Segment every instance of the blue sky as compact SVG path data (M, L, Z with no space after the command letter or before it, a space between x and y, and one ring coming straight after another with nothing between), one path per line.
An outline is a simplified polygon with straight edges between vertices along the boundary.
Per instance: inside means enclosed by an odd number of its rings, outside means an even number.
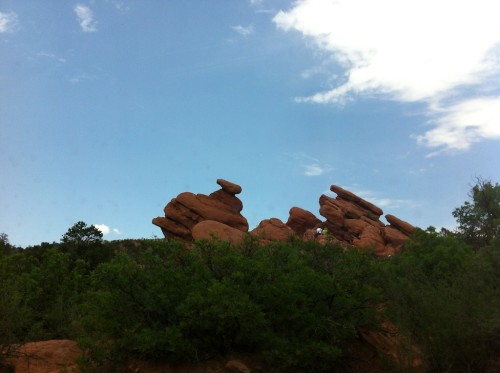
M0 1L0 232L7 233L12 244L24 246L56 241L78 220L101 227L107 239L146 238L162 234L150 219L162 215L165 204L183 191L208 194L217 189L216 179L222 178L242 185L243 213L253 229L261 220L276 216L286 222L290 207L299 206L319 215L318 199L334 183L352 191L389 212L419 227L454 227L453 209L463 204L476 177L500 181L500 22L500 4L496 0L452 1L341 0L337 1L223 0L122 1L114 0L66 1Z

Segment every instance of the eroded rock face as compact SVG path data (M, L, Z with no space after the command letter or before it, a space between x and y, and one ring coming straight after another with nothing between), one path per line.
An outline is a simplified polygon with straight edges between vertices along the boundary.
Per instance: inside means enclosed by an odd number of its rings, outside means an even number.
M246 218L240 214L243 207L242 202L235 195L241 193L241 187L235 184L219 178L217 182L222 188L214 192L208 196L203 194L195 194L188 192L181 193L167 204L164 209L165 216L154 218L152 223L161 228L163 233L166 237L178 239L182 241L189 242L193 241L192 229L200 222L209 220L221 223L243 232L247 232L249 227Z
M301 236L309 229L315 228L317 226L321 224L321 220L316 217L315 215L310 212L299 207L292 207L289 212L289 216L288 220L286 224L289 227L295 232Z
M290 227L285 224L280 220L276 218L272 218L261 221L259 225L253 230L249 233L253 236L264 242L277 241L286 241L295 233Z
M384 216L390 225L384 224L380 219L383 214L383 210L353 193L333 184L329 190L337 194L336 199L322 194L319 199L319 214L327 220L321 221L312 213L299 207L291 207L286 224L276 218L264 219L250 234L264 242L277 241L287 241L292 234L307 240L318 238L313 234L318 227L327 229L329 238L346 244L353 245L362 249L372 247L378 256L389 256L398 252L415 229L412 225L390 214ZM233 243L241 242L244 232L248 232L248 222L241 214L243 207L241 200L235 196L243 191L241 186L219 178L216 183L222 188L208 195L188 193L181 193L164 207L165 216L153 219L153 223L161 228L166 237L179 239L186 242L214 236ZM322 236L321 242L329 241Z
M392 215L386 215L386 219L391 224L387 226L379 220L383 213L382 209L363 199L353 193L333 184L330 190L338 195L335 199L322 194L319 200L320 206L320 214L327 219L326 226L331 228L333 235L339 240L353 245L360 248L374 247L376 255L383 256L389 256L399 252L402 246L413 232L414 228L412 225Z
M18 356L8 359L7 363L14 368L14 371L18 373L39 373L58 372L62 371L67 372L78 372L76 359L82 355L82 351L77 346L76 341L66 340L49 340L47 341L33 342L25 344L19 347L19 352Z
M191 232L194 240L206 239L211 240L215 238L237 245L243 243L245 236L245 232L216 221L206 220L199 223L194 226Z

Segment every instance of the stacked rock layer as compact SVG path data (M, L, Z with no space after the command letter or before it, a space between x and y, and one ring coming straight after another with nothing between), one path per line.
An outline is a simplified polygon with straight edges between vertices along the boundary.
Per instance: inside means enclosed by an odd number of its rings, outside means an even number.
M378 256L390 256L398 252L415 229L412 225L390 214L385 215L388 225L379 220L383 213L380 208L349 191L333 184L330 190L336 194L336 199L323 194L319 199L319 214L327 220L321 221L312 213L299 207L292 207L286 224L276 218L265 219L249 234L264 242L288 240L293 235L307 240L315 239L321 241L334 240L361 248L373 248ZM204 238L208 239L215 237L237 244L242 242L249 229L247 219L240 214L243 208L242 201L235 196L243 191L241 186L219 178L216 183L222 188L208 195L183 192L168 203L164 209L165 216L152 219L154 224L161 228L164 236L188 242ZM317 228L327 229L328 234L319 236L314 233Z

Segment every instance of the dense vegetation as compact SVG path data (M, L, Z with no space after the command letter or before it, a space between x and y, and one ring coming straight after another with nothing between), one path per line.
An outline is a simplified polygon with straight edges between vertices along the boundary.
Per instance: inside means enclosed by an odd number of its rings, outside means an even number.
M126 357L134 356L150 360L197 361L236 352L258 354L275 366L273 370L326 372L344 368L346 363L345 343L356 335L361 327L377 327L380 320L379 305L386 304L383 318L390 320L407 336L408 343L419 346L427 371L484 371L492 359L500 355L500 242L498 235L500 219L500 186L480 179L470 194L471 200L453 212L459 224L457 231L418 230L399 255L381 260L366 252L345 249L338 245L296 241L263 245L251 239L236 247L223 242L199 241L190 249L177 242L165 239L105 242L95 227L78 222L63 235L61 242L20 249L9 244L7 235L1 234L0 242L0 359L12 352L12 345L28 341L62 338L76 339L88 352L81 366L92 371L110 371Z

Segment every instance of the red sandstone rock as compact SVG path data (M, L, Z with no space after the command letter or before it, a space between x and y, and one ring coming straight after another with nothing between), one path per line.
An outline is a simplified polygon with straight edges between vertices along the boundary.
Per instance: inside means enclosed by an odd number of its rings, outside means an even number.
M351 192L334 185L330 189L337 194L336 199L323 195L319 198L319 213L327 220L322 222L310 212L298 207L292 207L286 224L275 218L262 221L250 234L266 241L288 240L291 234L295 233L307 240L314 239L313 229L317 227L327 228L329 232L328 236L346 244L353 244L358 247L374 246L377 255L392 255L398 252L414 230L413 226L391 215L385 215L391 226L386 226L379 219L382 210ZM243 233L248 231L248 222L240 213L243 207L242 203L235 195L241 192L240 186L222 179L217 179L221 189L207 195L185 192L170 201L164 208L165 216L153 219L153 224L159 226L166 237L176 238L188 242L200 238L209 238L211 232L222 239L237 243L242 234L235 232L235 238L227 232L230 227Z
M248 222L240 213L243 207L242 202L234 195L241 192L241 187L237 185L222 179L218 179L217 183L223 188L207 196L203 194L195 194L188 192L181 193L167 204L164 209L165 216L152 219L152 223L162 229L163 234L167 237L174 238L189 242L193 239L191 231L198 223L208 220L219 222L243 232L248 232Z
M330 190L338 195L342 199L348 200L353 202L363 208L371 212L378 217L382 215L383 213L382 209L356 195L355 194L340 187L335 185L330 186Z
M370 224L365 221L361 219L345 219L344 222L345 227L346 227L349 232L356 236L359 236L364 229Z
M75 341L67 340L50 340L48 341L34 342L23 345L19 348L20 356L8 359L7 363L15 368L15 373L56 373L61 371L68 372L77 372L76 359L81 356L82 352L77 346Z
M232 211L236 213L240 213L242 211L243 207L242 201L238 198L233 195L228 193L225 190L221 189L219 190L214 192L209 195L209 197L213 198L227 205Z
M408 223L390 214L386 214L388 215L385 215L386 220L395 228L399 230L408 235L410 235L414 233L415 227Z
M248 231L248 222L244 217L231 211L227 205L213 198L202 194L195 195L191 193L181 193L176 199L178 203L187 208L201 217L200 221L203 220L213 220L218 221L243 231ZM173 217L169 216L173 220L177 220Z
M306 230L313 228L322 222L310 212L301 208L297 207L292 207L289 212L289 216L288 220L286 224L288 226L299 235L303 235Z
M339 225L343 225L344 219L344 211L337 205L333 204L332 199L324 195L322 195L319 200L320 206L319 214L324 217L331 223Z
M225 366L225 372L228 373L250 373L251 371L242 361L233 359L228 361Z
M241 186L238 185L230 182L223 179L217 179L217 184L221 186L223 190L230 194L234 195L237 194L241 193L242 189Z
M164 233L165 237L174 237L182 240L187 241L191 240L191 233L189 229L182 225L176 222L163 217L158 217L153 219L153 224L161 228L163 233Z
M381 235L380 230L370 225L367 225L364 230L360 233L359 239L354 239L353 242L354 245L361 248L365 248L371 246L375 247L375 253L378 255L383 255L385 248L385 241Z
M210 240L214 237L227 242L237 245L243 242L245 237L245 233L240 230L231 227L225 224L216 221L206 220L199 223L194 226L191 232L194 240L206 239Z
M250 232L251 235L265 241L287 241L294 233L294 231L280 220L276 218L272 218L261 221L259 225L255 229Z
M400 246L404 244L408 239L409 238L405 234L401 233L401 231L390 226L386 226L388 227L383 227L381 230L382 235L386 242L395 246Z

